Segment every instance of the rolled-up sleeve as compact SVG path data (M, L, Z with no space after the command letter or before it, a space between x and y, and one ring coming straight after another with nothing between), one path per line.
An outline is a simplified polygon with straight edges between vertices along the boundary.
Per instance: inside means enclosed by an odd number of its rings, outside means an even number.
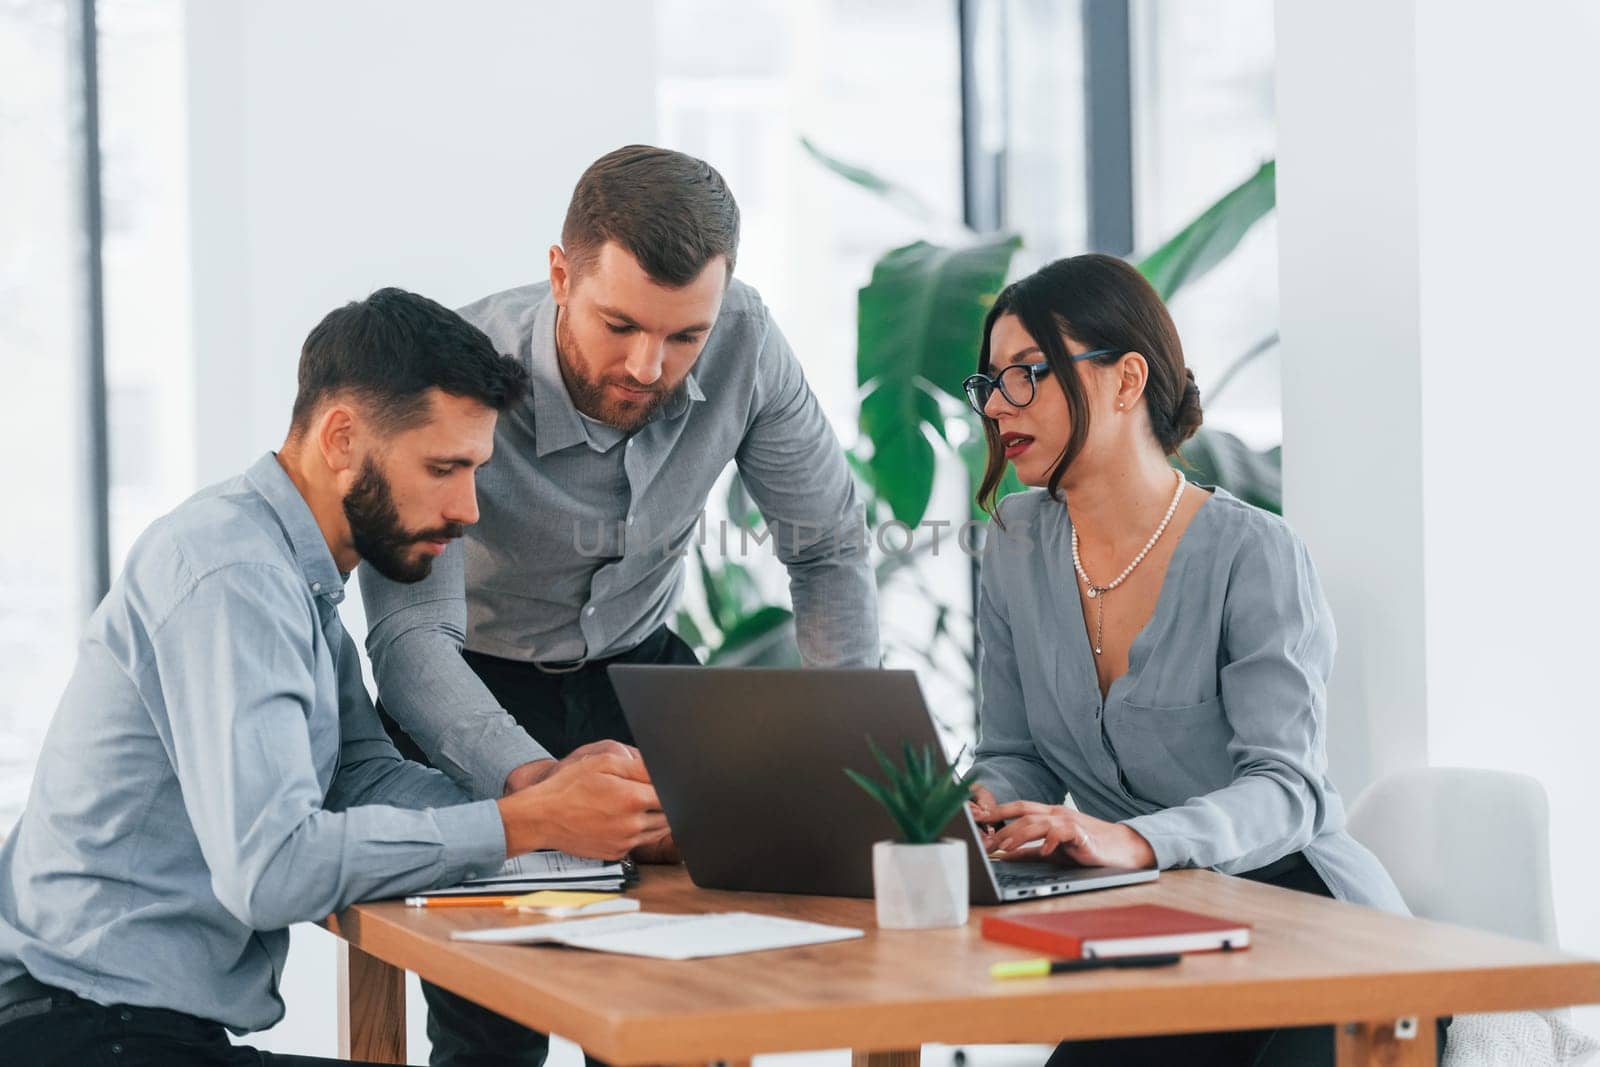
M457 881L470 874L495 869L504 858L504 832L494 803L486 801L416 811L377 803L331 811L325 805L309 723L317 699L316 650L306 631L318 624L299 575L274 565L239 563L205 574L150 635L157 699L164 707L163 725L184 801L218 901L242 923L262 931L319 918L362 899L399 895Z
M815 667L878 667L880 663L876 584L867 549L864 512L840 444L803 375L799 362L776 324L767 315L759 359L756 396L750 420L736 456L739 471L774 535L776 553L788 570L800 654L805 665Z
M991 555L981 568L977 621L980 646L979 663L980 700L979 709L979 734L973 769L976 782L987 786L1001 803L1023 800L1052 804L1061 804L1067 788L1039 754L1029 724L1012 631L999 572L1001 564Z
M369 567L360 568L360 587L369 627L366 643L380 698L384 708L439 768L475 798L501 797L510 771L528 762L553 758L500 705L461 656L467 621L464 544L457 540L435 561L430 577L412 584L393 582Z
M1177 806L1126 821L1151 843L1160 867L1216 867L1230 874L1255 869L1307 846L1323 829L1329 817L1325 756L1326 686L1336 645L1332 618L1306 548L1285 525L1265 522L1241 545L1229 575L1223 622L1224 665L1219 670L1220 699L1233 736L1228 749L1235 770L1232 784Z

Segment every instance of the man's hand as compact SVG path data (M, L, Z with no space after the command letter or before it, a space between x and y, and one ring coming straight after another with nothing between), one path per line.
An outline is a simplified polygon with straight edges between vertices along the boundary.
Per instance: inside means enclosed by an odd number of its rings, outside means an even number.
M674 865L682 862L681 855L669 830L668 834L654 844L637 847L631 852L631 857L636 863L645 864Z
M993 818L1009 820L1003 827L985 836L984 846L991 852L1002 852L1008 860L1047 860L1081 866L1112 866L1132 868L1150 868L1156 866L1156 857L1148 840L1125 824L1102 821L1065 806L1020 801L991 807L989 813ZM1039 839L1039 846L1025 848L1021 845Z
M626 856L632 849L655 844L668 835L668 825L642 761L627 751L620 753L608 749L569 756L531 785L497 801L505 827L508 857L541 848L558 849L578 856L616 860Z
M562 760L548 759L532 761L514 768L508 775L504 793L509 794L538 783L555 771L560 764L575 761L591 755L612 753L640 758L637 749L614 740L602 740L580 746Z

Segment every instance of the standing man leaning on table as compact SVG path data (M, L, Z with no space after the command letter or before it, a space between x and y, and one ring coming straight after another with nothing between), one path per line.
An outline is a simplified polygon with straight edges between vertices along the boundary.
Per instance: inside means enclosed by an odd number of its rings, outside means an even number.
M482 521L446 551L427 580L408 586L365 571L361 580L381 713L401 752L439 767L477 797L494 797L539 782L560 757L589 741L632 738L604 670L609 663L695 663L692 650L666 627L683 583L683 556L699 533L707 494L731 460L772 528L774 549L789 571L800 653L808 667L879 665L875 585L866 554L863 515L846 461L796 358L756 291L732 278L739 236L739 209L719 172L696 158L657 148L630 145L598 159L578 180L558 244L549 250L549 280L486 297L460 311L529 369L530 398L506 413L496 431L496 461L478 480ZM425 982L436 1064L542 1064L547 1040ZM434 1036L441 1017L461 1030L481 1018L485 1042L503 1051L495 1060L468 1058ZM675 858L670 845L645 858Z
M454 312L414 294L387 288L327 315L304 343L291 430L279 453L266 453L243 474L199 493L144 531L86 629L73 674L51 723L21 822L0 850L0 1061L33 1067L103 1064L217 1065L312 1064L332 1061L272 1055L229 1043L228 1034L267 1029L285 1013L279 990L292 923L315 920L360 900L406 894L495 870L507 856L545 846L612 858L665 835L666 823L639 759L612 742L575 754L529 790L474 802L442 774L402 760L376 719L356 651L337 614L348 574L362 561L399 583L423 579L443 548L478 518L473 475L490 458L497 414L521 400L527 373Z

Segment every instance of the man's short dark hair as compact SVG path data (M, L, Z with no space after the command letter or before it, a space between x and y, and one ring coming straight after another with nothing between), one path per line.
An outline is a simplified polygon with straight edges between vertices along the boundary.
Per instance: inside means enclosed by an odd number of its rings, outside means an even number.
M580 275L592 265L604 243L614 241L628 251L655 282L673 288L689 285L717 256L725 257L727 273L731 278L737 253L740 219L736 201L719 172L703 161L680 152L632 144L602 156L586 170L577 183L563 224L562 241L573 274Z
M516 359L499 354L486 334L449 309L416 293L389 287L329 312L304 341L298 372L298 392L292 412L291 437L307 431L313 413L322 401L340 394L353 395L382 436L397 433L423 422L428 414L428 390L435 388L453 396L475 399L500 412L522 401L528 389L528 372Z

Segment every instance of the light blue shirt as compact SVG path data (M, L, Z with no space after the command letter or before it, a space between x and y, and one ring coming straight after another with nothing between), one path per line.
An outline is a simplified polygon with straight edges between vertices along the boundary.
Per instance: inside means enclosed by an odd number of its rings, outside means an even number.
M876 585L867 550L863 512L845 456L789 345L754 288L732 280L715 324L681 394L632 436L586 419L575 409L560 372L555 336L556 308L547 283L507 290L460 309L460 313L531 371L530 396L497 423L494 460L478 474L480 521L436 561L430 578L407 586L364 568L360 581L369 627L367 642L383 706L439 767L479 798L499 796L512 768L549 755L506 713L461 657L460 649L523 662L561 662L610 656L637 646L674 615L684 579L685 558L699 544L710 554L773 554L788 570L799 653L807 667L877 667L880 661ZM734 462L773 534L768 542L748 541L703 522L707 496L728 464Z
M94 1002L176 1009L221 1023L238 1033L267 1028L284 1015L278 989L293 923L318 919L361 899L402 895L492 870L504 860L504 829L493 801L470 802L444 775L401 760L380 726L362 679L357 650L337 616L345 581L301 495L270 452L244 475L203 491L151 526L133 547L123 573L89 621L73 674L48 732L23 817L0 851L0 983L23 971Z
M1132 826L1150 842L1160 867L1212 867L1231 874L1250 872L1300 850L1337 898L1407 913L1402 898L1378 859L1345 832L1345 807L1326 770L1327 686L1335 649L1334 623L1307 549L1283 520L1217 489L1195 514L1170 559L1154 613L1130 646L1127 670L1102 698L1071 556L1071 513L1041 490L1008 497L1000 508L1006 527L992 526L982 569L978 616L982 701L975 769L1001 802L1019 799L1060 805L1066 793L1087 815Z

